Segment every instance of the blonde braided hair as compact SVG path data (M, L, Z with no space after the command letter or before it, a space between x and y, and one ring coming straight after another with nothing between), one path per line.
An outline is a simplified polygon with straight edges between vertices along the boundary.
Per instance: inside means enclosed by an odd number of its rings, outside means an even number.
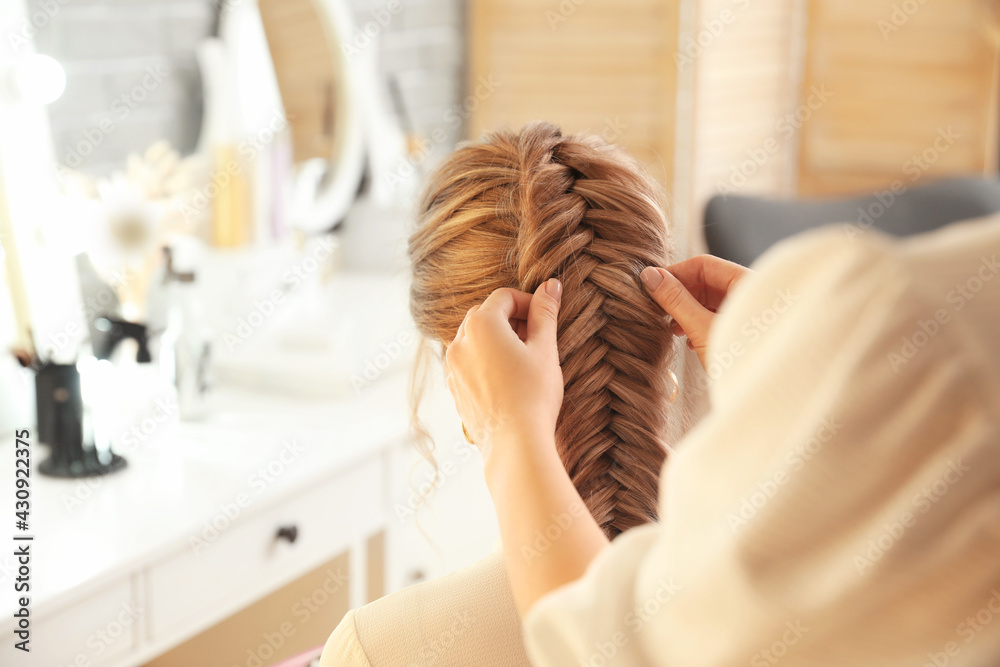
M666 453L664 439L668 410L668 370L673 348L662 311L644 292L638 275L645 266L670 264L672 243L660 199L660 188L627 152L592 135L563 136L556 126L538 121L517 132L499 131L457 149L433 175L420 205L417 228L408 243L413 272L411 311L419 330L429 339L449 344L468 309L502 286L530 292L549 277L558 277L565 285L558 323L558 343L565 385L564 399L555 438L562 462L592 514L609 537L656 518L657 484Z

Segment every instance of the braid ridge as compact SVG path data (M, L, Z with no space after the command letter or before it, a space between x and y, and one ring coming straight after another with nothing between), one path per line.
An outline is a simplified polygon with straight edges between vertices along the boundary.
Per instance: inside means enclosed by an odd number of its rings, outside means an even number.
M666 454L662 439L665 423L665 362L669 345L663 335L663 315L642 289L638 274L645 266L669 264L666 221L659 230L654 221L664 218L656 204L637 195L634 181L620 179L622 153L595 138L563 137L554 127L538 123L521 132L520 190L518 236L518 289L531 292L548 277L558 276L565 285L557 330L565 384L564 401L556 432L560 454L575 486L603 530L611 537L631 527L655 520L658 479ZM653 224L637 225L627 217L638 216Z

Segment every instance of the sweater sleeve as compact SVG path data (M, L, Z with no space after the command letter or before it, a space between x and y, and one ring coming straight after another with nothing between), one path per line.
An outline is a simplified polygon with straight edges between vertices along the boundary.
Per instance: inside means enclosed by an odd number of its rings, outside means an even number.
M320 667L372 667L363 649L359 639L355 619L355 610L349 610L329 638L321 655Z
M487 665L498 667L526 667L529 663L524 650L517 611L508 581L502 553L498 550L489 556L465 568L441 577L402 589L348 613L330 637L324 650L321 667L414 667L418 665L456 666Z
M1000 619L976 632L960 625L995 599L1000 613L1000 485L995 357L999 350L969 344L976 325L957 311L931 335L917 335L927 318L947 306L922 285L924 264L902 244L873 233L852 241L839 228L828 228L785 242L768 253L732 293L715 321L707 360L712 411L680 444L661 475L660 523L624 532L595 560L582 578L540 599L522 622L528 653L536 667L571 665L689 666L694 665L924 664L930 655L945 655L949 665L971 665L1000 649ZM944 244L954 261L935 262L937 283L945 286L976 267L965 266L984 249L971 242ZM979 292L981 312L1000 305L1000 280ZM1000 250L994 221L988 241Z

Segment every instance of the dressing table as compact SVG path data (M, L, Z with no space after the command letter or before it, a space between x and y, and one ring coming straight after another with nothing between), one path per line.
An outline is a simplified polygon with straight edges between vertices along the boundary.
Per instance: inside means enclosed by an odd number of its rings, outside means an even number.
M330 590L346 586L352 608L368 601L366 544L370 537L392 528L389 486L390 456L407 442L406 373L397 373L342 401L308 401L234 390L220 391L213 399L212 416L201 423L165 422L156 436L126 453L130 467L121 473L88 480L62 480L37 475L37 463L43 459L44 447L32 441L32 526L31 654L14 651L11 640L0 647L0 664L45 666L84 665L107 667L142 664L343 552L349 553L349 572L330 572ZM14 435L9 433L0 447L0 477L12 480ZM1 597L3 637L13 637L15 598L12 593ZM17 571L11 547L0 560L0 582L10 592Z

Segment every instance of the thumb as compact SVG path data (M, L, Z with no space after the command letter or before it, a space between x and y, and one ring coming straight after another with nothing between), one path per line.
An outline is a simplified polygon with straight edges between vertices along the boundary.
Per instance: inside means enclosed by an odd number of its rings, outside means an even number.
M713 319L713 313L703 306L674 275L664 269L656 267L647 267L641 274L642 281L652 297L683 329L689 340L696 344L705 337Z
M542 283L536 290L532 297L527 318L527 330L526 343L531 344L536 343L555 346L557 338L557 321L562 292L562 285L559 280L553 278Z

